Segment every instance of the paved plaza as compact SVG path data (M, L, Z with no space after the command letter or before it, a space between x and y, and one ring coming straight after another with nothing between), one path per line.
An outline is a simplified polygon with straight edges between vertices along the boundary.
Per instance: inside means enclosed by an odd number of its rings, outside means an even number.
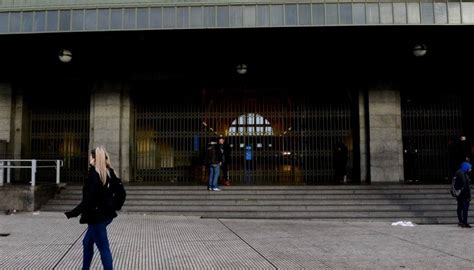
M109 236L116 269L474 269L474 229L462 229L454 225L417 225L413 227L392 226L390 222L356 222L309 220L258 220L202 219L198 217L166 216L135 214L121 214L109 227ZM0 269L81 269L82 241L86 226L78 223L78 219L66 219L62 213L36 212L0 216L0 233L10 235L0 237ZM97 251L93 263L93 269L102 269Z

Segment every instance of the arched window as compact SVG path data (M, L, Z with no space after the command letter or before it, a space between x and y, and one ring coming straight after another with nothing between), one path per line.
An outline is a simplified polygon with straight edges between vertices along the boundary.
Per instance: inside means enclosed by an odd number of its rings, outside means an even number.
M274 135L273 130L269 121L259 114L252 113L248 113L240 116L233 121L229 129L229 136L265 136Z

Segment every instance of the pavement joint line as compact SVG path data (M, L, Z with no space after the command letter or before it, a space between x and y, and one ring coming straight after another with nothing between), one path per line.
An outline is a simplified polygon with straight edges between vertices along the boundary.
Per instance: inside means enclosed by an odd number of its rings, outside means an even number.
M218 221L231 232L247 245L258 254L271 265L274 269L278 269L279 268L275 265L262 254L256 249L246 241L239 235L224 223L221 219L217 218Z
M56 269L56 268L69 252L79 240L80 239L81 239L84 234L87 230L88 229L84 229L84 230L79 236L71 245L63 255L53 267L52 270Z
M364 229L380 234L400 240L406 242L422 247L435 251L439 252L446 255L456 258L464 260L471 262L474 262L474 260L469 259L465 258L437 249L430 246L419 243L405 239L386 233L382 232L372 229L367 228L354 224L350 224L356 227ZM349 224L347 221L343 223Z

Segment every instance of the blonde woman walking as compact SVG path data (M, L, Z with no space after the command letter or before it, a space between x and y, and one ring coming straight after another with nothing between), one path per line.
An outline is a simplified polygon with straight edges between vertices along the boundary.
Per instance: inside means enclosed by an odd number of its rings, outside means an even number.
M116 176L107 153L104 147L101 146L91 151L88 176L84 183L82 199L81 203L74 209L65 213L67 218L76 217L81 215L80 224L88 224L88 228L83 240L83 269L90 269L90 267L94 253L94 243L100 252L101 260L105 270L113 269L113 262L107 232L107 227L117 215L116 211L121 208L123 201L118 202L114 193L114 186L119 185L123 187L121 181Z

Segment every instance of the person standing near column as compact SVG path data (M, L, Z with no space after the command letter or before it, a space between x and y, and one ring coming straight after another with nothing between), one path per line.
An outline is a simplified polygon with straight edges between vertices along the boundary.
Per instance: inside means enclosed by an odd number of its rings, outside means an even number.
M347 170L346 168L348 160L348 149L346 145L341 141L335 144L333 156L334 178L334 182L337 184L345 182L345 178L347 174Z
M231 150L229 144L225 143L225 139L223 137L219 137L218 144L220 148L223 157L223 161L221 166L223 179L223 183L226 187L230 185L230 177L229 173L230 159L231 158L230 153Z
M208 189L210 191L218 191L222 190L218 188L218 181L220 172L220 168L222 164L223 160L223 151L221 151L221 147L215 142L217 141L212 141L209 145L207 149L207 159L209 168Z
M412 140L408 139L404 144L404 165L405 181L408 183L416 183L419 181L417 173L417 162L418 150L416 146Z
M454 186L456 190L461 190L461 193L456 197L457 201L457 216L459 221L458 226L465 228L471 228L468 222L468 211L471 198L470 182L470 178L469 174L472 169L472 165L468 162L463 162L460 169L456 172L455 176L455 182Z

